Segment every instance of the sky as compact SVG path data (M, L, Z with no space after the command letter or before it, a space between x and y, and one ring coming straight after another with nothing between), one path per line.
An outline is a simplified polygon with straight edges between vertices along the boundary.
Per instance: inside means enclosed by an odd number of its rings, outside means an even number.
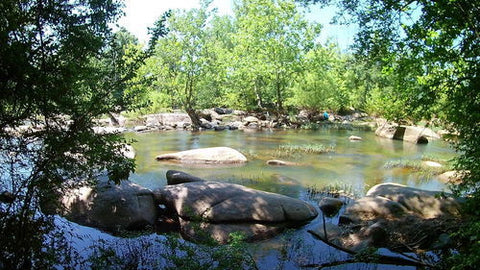
M124 27L138 38L141 42L148 43L148 27L151 27L156 20L166 11L170 9L187 9L200 7L200 0L125 0L125 5L124 12L127 14L119 20L118 24ZM321 23L323 26L322 33L319 41L324 42L328 40L338 43L339 47L343 50L347 50L349 45L353 44L353 38L356 28L353 26L330 25L331 18L335 15L335 8L320 9L318 6L311 6L309 14L307 14L307 19L313 21ZM232 6L233 8L233 0L213 0L212 6L218 8L218 15L233 15Z

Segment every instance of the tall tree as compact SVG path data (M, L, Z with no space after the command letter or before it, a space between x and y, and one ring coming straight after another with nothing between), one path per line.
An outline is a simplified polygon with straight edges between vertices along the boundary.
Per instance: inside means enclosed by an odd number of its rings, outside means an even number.
M156 71L158 90L167 93L178 100L172 100L174 106L179 102L182 107L188 114L192 120L194 129L198 128L201 123L195 111L197 107L199 88L199 82L206 79L206 75L208 72L208 65L209 49L207 45L207 22L211 17L211 12L207 10L209 3L203 1L201 9L193 9L186 11L176 10L172 11L170 16L167 21L167 26L169 30L168 34L164 37L158 40L154 55L151 60L155 65L160 67Z
M144 64L144 61L148 55L148 52L143 51L141 43L139 44L137 38L122 27L111 36L106 48L103 52L103 56L98 59L99 63L108 74L108 78L105 81L105 87L110 87L114 97L110 101L112 105L113 111L109 112L110 117L113 123L118 124L117 120L112 113L119 113L127 109L137 109L144 106L143 97L145 94L145 88L139 86L142 81L137 72L140 67Z
M268 101L273 101L275 109L280 112L284 110L284 103L288 95L287 91L296 76L301 70L301 60L305 53L312 47L320 29L318 26L309 24L298 10L294 2L287 0L243 0L235 3L236 26L237 30L234 37L234 43L235 47L233 56L236 63L234 67L236 76L244 89L249 90L244 96L255 98L258 108L263 109Z
M40 210L40 200L54 200L57 193L81 180L95 178L98 173L106 171L113 182L125 179L134 168L134 162L121 156L121 138L116 135L95 135L92 128L94 118L115 110L115 95L119 89L110 78L111 72L100 63L111 37L110 25L119 15L120 2L116 1L64 0L48 1L2 0L0 4L0 191L0 247L0 268L11 269L51 269L63 253L56 242L53 247L46 246L45 235L50 233L53 228L52 217L44 215Z

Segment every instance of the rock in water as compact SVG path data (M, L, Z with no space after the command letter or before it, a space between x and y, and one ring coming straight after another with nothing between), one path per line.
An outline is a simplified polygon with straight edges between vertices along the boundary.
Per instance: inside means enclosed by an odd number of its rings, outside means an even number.
M236 150L228 147L213 147L211 148L203 148L184 151L168 154L160 155L156 157L156 160L174 160L183 163L210 164L230 164L243 163L247 162L247 158L242 154Z
M327 197L323 197L319 204L320 208L325 215L329 217L334 216L337 214L343 205L343 201L339 199L335 198Z
M349 140L352 141L359 141L363 140L362 137L351 135L353 136L349 136Z
M167 182L168 185L173 185L185 183L194 182L204 181L204 180L200 178L180 171L172 170L168 170L166 174Z
M348 220L344 217L348 217L348 219L355 222L360 221L380 219L397 219L402 217L406 214L407 210L402 205L397 202L381 197L363 197L348 205L346 209L342 219Z
M383 183L385 184L380 184L373 187L365 194L370 197L381 197L399 203L409 211L414 213L424 218L434 218L442 216L459 216L460 212L460 203L450 194L438 191L430 191L409 187L403 185L391 183Z
M418 144L427 143L429 138L433 139L437 139L440 137L436 133L429 129L428 128L412 126L403 126L395 125L385 124L379 127L378 127L375 133L377 136L391 139L407 141L407 142L418 143Z
M298 163L286 161L280 160L270 160L266 161L267 166L268 165L275 166L295 166L299 165Z
M157 209L152 191L135 184L128 181L124 181L119 185L105 182L99 183L97 187L84 187L72 190L62 197L61 203L66 208L59 211L61 215L72 221L82 225L100 228L110 232L116 232L120 230L142 229L149 225L154 225L157 215Z
M228 242L228 233L236 231L244 232L248 240L263 239L279 232L283 228L302 225L309 221L317 216L317 212L314 207L300 200L277 194L251 189L240 185L208 181L202 182L192 182L169 186L154 191L158 202L170 208L174 209L180 218L183 233L186 238L193 239L198 239L199 234L207 232L216 240L221 243ZM192 226L192 221L198 226ZM203 229L195 229L195 227Z

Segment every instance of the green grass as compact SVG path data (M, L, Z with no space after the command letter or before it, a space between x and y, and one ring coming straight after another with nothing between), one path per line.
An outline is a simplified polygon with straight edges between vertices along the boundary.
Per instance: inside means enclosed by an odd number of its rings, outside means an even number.
M445 172L451 170L452 167L449 163L445 164L440 160L435 162L441 163L442 167L432 167L425 164L424 165L424 161L432 161L434 160L429 159L415 160L409 160L404 159L391 161L386 162L384 166L385 169L390 169L399 168L411 170L412 172L417 173L427 179L429 179L434 176Z
M343 198L346 205L352 201L352 200L357 199L363 196L364 194L363 188L355 187L350 184L342 183L335 183L322 186L315 186L317 185L307 187L307 194L310 200L319 202L324 197Z
M279 145L278 150L287 154L300 153L317 154L333 152L335 147L331 146L327 146L320 144L312 144L296 145L292 145L288 144L290 145Z

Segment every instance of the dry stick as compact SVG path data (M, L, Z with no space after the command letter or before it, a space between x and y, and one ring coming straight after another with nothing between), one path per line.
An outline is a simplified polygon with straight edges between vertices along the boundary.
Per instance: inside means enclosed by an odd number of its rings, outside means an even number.
M377 254L375 254L376 260L374 263L382 264L395 265L409 266L422 267L431 267L433 266L422 261L418 261L410 260L399 257ZM355 259L350 259L342 261L336 261L328 263L320 264L316 264L304 265L301 267L315 267L319 269L326 267L331 266L354 263L356 262L373 263L372 261L367 258L363 259L364 258L353 258ZM347 253L353 256L357 255L358 253L349 249L342 247L331 242L326 239L324 239L313 233L312 231L308 230L314 237L322 241L328 245Z
M328 241L328 238L326 229L325 214L322 210L323 227L325 240Z

